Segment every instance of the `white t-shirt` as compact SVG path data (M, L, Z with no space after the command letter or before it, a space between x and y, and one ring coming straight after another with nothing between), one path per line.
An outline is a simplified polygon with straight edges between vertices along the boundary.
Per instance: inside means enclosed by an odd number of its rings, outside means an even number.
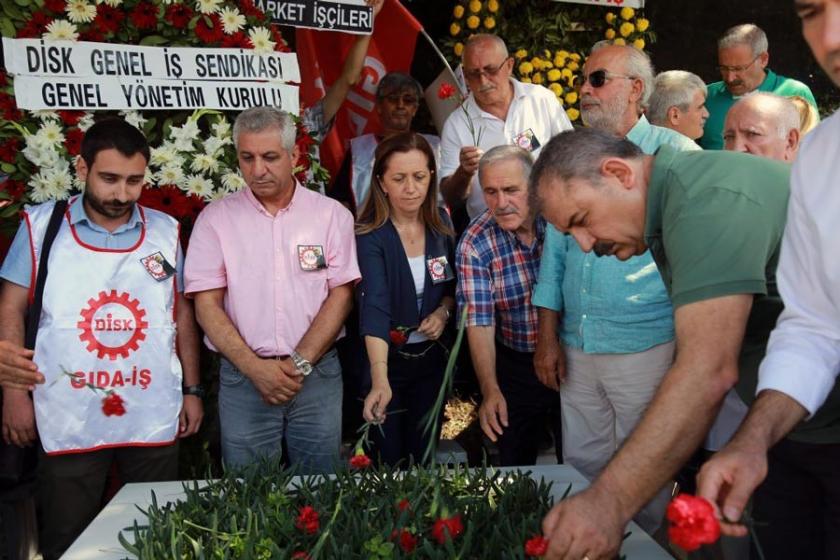
M418 314L421 311L425 285L425 256L421 255L416 257L409 257L408 260L415 286L417 300ZM407 343L411 344L421 342L428 340L426 336L413 330L409 336Z
M471 119L477 137L480 130L479 147L485 151L500 145L516 144L519 139L524 143L529 129L538 145L530 149L535 160L543 147L553 136L563 131L572 129L571 123L554 93L543 87L510 79L515 92L506 119L502 120L480 109L476 103L472 94L468 96L463 105L451 113L445 122L441 136L440 178L444 178L452 175L458 167L461 147L476 145L468 125ZM466 203L471 220L485 210L486 206L476 173L472 180L470 193Z

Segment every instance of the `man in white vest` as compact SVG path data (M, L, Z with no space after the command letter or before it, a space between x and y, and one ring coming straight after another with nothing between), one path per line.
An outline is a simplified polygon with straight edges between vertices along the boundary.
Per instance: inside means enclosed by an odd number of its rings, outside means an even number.
M25 447L41 439L37 492L42 515L41 546L45 559L58 558L98 513L107 475L116 461L121 482L172 480L177 477L177 440L197 432L203 416L198 366L198 338L191 304L183 297L178 223L170 216L138 205L149 157L149 147L141 132L121 119L107 119L87 130L76 165L76 174L85 184L84 194L70 198L50 250L34 353L23 348L25 315L32 300L41 260L41 250L55 202L28 207L0 274L3 280L0 296L0 340L5 341L1 361L5 370L36 371L46 380L29 395L27 390L4 387L2 429L5 442Z
M378 84L374 109L379 118L382 128L382 133L378 134L371 133L352 138L343 163L330 190L330 196L346 205L357 217L360 213L370 188L372 167L376 148L381 141L394 135L410 131L413 119L423 96L421 86L412 76L399 72L391 72L384 76ZM431 146L437 160L439 160L440 139L437 135L422 134Z

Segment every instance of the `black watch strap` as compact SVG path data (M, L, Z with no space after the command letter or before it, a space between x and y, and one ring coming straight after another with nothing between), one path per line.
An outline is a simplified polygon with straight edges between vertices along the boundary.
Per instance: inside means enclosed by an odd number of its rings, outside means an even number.
M189 386L184 386L182 390L183 395L193 395L203 399L206 393L204 387L200 385L191 385Z

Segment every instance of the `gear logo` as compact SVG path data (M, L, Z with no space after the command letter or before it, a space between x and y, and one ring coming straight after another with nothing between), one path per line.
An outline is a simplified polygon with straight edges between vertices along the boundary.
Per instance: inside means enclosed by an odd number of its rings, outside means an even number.
M101 291L96 299L92 298L88 300L88 307L81 310L81 318L76 327L82 330L79 339L87 344L87 350L92 353L96 352L98 359L108 358L113 361L119 358L126 359L131 352L137 350L140 342L146 339L145 329L149 326L145 319L146 311L141 308L137 299L131 299L130 294L123 292L118 295L116 289L109 292Z

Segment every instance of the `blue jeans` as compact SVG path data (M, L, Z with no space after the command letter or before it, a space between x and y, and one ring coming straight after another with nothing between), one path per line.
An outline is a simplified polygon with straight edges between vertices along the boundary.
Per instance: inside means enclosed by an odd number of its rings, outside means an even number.
M219 404L223 461L227 469L248 466L263 457L277 457L282 453L282 441L285 436L289 464L298 468L300 474L316 474L333 472L338 463L341 438L342 398L343 387L340 364L335 350L329 350L314 367L312 373L304 379L303 386L299 393L284 405L270 405L264 402L251 381L226 359L221 358Z

